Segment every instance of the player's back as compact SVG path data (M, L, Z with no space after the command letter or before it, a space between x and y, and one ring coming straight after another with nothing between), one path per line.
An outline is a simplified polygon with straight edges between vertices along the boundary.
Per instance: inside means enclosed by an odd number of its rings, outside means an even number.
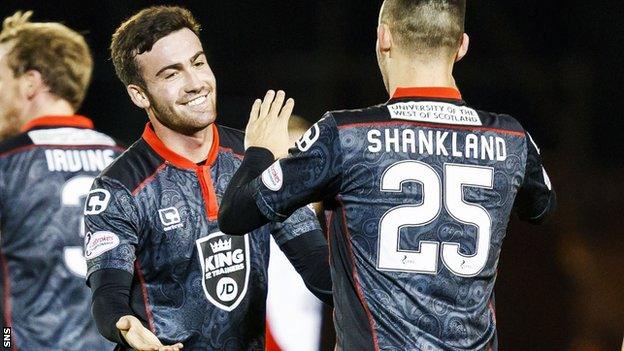
M478 111L466 105L457 91L450 89L401 89L385 104L361 110L332 112L340 142L342 180L330 226L332 264L334 271L334 295L339 346L347 350L381 349L422 350L483 350L496 345L493 292L500 249L517 193L526 181L527 168L534 169L538 163L543 193L524 196L522 201L534 203L541 195L545 210L549 205L549 184L530 139L518 122L510 116ZM526 219L539 219L539 209L518 209Z
M25 132L0 144L0 191L2 280L4 325L12 327L14 347L26 350L98 350L111 349L112 345L98 334L90 315L91 293L85 283L86 263L83 254L84 227L82 215L84 200L94 179L121 151L113 139L92 129L92 122L84 116L44 117L36 119L25 126Z

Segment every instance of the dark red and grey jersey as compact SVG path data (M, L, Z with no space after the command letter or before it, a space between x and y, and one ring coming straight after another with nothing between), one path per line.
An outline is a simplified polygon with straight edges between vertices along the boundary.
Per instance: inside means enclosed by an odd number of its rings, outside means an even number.
M113 345L100 336L90 315L91 292L84 282L87 268L83 253L84 228L82 211L85 198L95 177L123 151L111 137L94 130L92 121L83 116L47 116L33 120L23 127L23 133L5 141L0 146L0 221L1 235L0 271L3 301L2 305L4 326L12 327L12 348L24 350L110 350Z
M347 350L485 350L497 347L493 293L499 255L510 215L514 210L523 219L538 223L554 208L554 194L533 140L516 120L510 116L475 110L462 101L458 91L448 88L409 88L398 90L392 99L384 104L360 110L329 112L298 141L290 156L276 162L254 181L256 204L269 220L279 220L303 204L325 198L325 208L331 210L328 218L338 347Z
M243 133L229 128L212 125L213 143L206 161L198 165L178 155L166 147L148 124L141 138L97 178L89 194L85 209L85 220L88 232L85 241L88 275L102 269L117 269L131 273L134 280L131 289L131 309L164 344L183 343L186 350L264 350L265 318L265 307L270 234L274 235L279 244L303 234L320 228L312 211L306 208L298 211L282 224L268 225L244 236L228 236L219 231L217 220L218 207L222 196L232 176L242 162Z

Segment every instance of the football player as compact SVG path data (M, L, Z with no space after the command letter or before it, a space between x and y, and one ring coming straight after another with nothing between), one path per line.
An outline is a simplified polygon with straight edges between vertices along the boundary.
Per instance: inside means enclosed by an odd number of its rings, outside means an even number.
M5 19L0 38L0 117L3 135L18 134L0 143L0 221L1 235L0 254L3 326L11 327L11 350L110 350L113 345L99 334L90 315L91 292L84 282L87 268L83 253L83 213L84 201L94 179L122 150L112 138L94 130L92 121L86 117L75 114L83 100L90 81L93 63L88 46L80 34L59 23L37 23L27 21L33 12L19 13Z
M329 112L300 139L287 158L272 162L284 153L287 137L281 126L287 122L273 115L260 113L260 99L254 104L246 133L250 147L244 155L270 167L260 175L241 166L232 180L221 204L219 223L223 232L241 234L270 221L282 220L301 205L324 199L326 209L334 209L329 224L332 274L334 281L335 318L338 350L497 350L493 289L499 256L509 217L514 211L521 219L534 223L542 222L555 208L555 196L535 142L517 120L510 116L478 110L463 100L452 74L453 67L468 51L468 37L464 32L465 0L385 0L380 11L376 49L378 62L390 100L379 105L361 109ZM246 220L239 221L244 211Z
M149 120L140 139L97 178L87 200L85 220L88 231L85 242L89 284L93 290L93 315L102 334L119 345L141 350L163 349L222 350L263 350L265 343L265 308L270 229L276 241L312 291L331 304L331 281L328 269L327 243L312 210L305 208L298 210L283 223L263 227L249 235L231 236L223 234L218 227L217 217L220 200L234 172L241 166L244 149L244 136L242 132L215 124L217 85L199 38L199 25L188 10L178 7L157 6L142 10L119 26L112 38L111 55L118 76L124 84L133 103L147 112ZM274 108L271 113L290 114L294 103L291 99L282 109Z

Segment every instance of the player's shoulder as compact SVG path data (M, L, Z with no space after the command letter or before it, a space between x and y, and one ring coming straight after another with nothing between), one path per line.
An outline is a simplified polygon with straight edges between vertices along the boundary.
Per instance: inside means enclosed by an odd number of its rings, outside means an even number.
M478 109L475 109L481 121L482 126L489 129L516 134L519 136L524 136L526 132L524 128L518 120L509 114L492 112Z
M102 172L98 177L98 181L107 180L111 180L124 186L127 190L131 192L138 187L147 179L154 174L165 164L165 160L152 149L148 145L142 137L135 142L106 168Z
M226 151L230 151L238 155L243 155L245 150L244 149L244 132L240 130L222 125L216 124L219 137L219 145L220 149Z
M9 156L18 152L26 150L34 146L33 142L30 138L27 133L22 133L6 139L0 142L0 157Z
M325 115L325 119L333 119L337 127L339 127L362 123L369 123L387 119L389 114L385 104L379 104L363 108L338 110L328 111Z
M32 148L52 148L63 147L67 148L74 147L83 147L110 148L121 152L124 148L122 142L102 132L88 128L58 127L49 127L45 128L35 128L6 139L0 142L0 156L13 154L28 150Z

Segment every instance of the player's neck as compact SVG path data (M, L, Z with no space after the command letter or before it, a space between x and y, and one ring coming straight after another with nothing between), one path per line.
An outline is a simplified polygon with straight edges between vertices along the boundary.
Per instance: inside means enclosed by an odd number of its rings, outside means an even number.
M213 129L211 125L191 135L186 135L175 131L165 126L156 119L150 119L155 133L165 146L179 155L195 163L198 163L204 161L209 153L212 146L213 138Z
M387 74L389 95L392 96L398 87L448 87L457 88L455 81L452 74L453 64L448 62L439 61L423 60L404 58L397 58L389 62Z
M54 96L47 95L47 96L40 95L33 98L23 111L20 120L20 125L23 125L36 118L44 116L72 116L75 112L73 108L66 100L58 98Z

